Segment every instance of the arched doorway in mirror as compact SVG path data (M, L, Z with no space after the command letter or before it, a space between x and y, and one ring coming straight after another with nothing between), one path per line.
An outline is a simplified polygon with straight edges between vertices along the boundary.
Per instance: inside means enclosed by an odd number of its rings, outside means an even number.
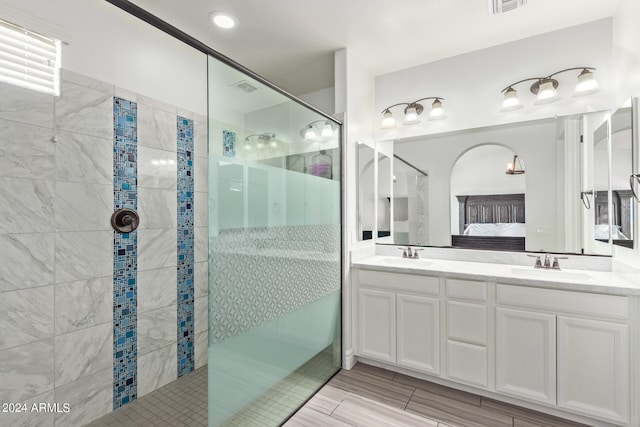
M513 150L498 144L488 143L473 147L462 154L455 163L452 169L450 182L451 186L450 201L452 246L462 248L520 251L524 251L526 234L525 219L525 163Z

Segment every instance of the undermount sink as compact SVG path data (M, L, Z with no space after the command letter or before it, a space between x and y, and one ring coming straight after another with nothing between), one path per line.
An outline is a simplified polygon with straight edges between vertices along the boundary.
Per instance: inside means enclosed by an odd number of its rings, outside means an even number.
M429 260L419 259L415 259L396 257L389 257L382 259L379 263L383 265L395 266L402 267L410 267L423 268L428 266L432 264L433 262Z
M584 273L552 269L516 268L512 268L512 274L522 277L540 278L553 280L580 281L591 281L594 279L589 275Z

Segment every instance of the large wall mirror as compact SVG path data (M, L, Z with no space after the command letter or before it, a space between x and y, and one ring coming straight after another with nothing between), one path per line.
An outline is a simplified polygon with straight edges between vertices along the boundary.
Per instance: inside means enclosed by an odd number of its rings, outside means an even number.
M388 231L389 235L380 237L376 242L404 245L469 248L492 250L513 250L608 254L612 251L593 250L594 244L585 243L585 239L594 239L593 232L584 233L579 185L583 174L581 137L586 123L601 123L604 112L531 121L396 140L376 147L378 167L376 177L381 186L376 195L376 223L381 231ZM593 161L601 157L594 153L598 146L591 132L585 139L589 141ZM366 185L361 162L360 183ZM595 217L588 223L594 225ZM383 165L388 162L389 170Z
M633 141L631 100L626 104L614 112L611 117L611 168L612 212L612 240L613 244L629 248L634 248L635 223L635 202L630 185L630 178L633 172Z
M601 243L608 244L611 242L611 229L612 222L610 182L610 156L609 121L607 120L596 129L593 135L593 186L594 184L593 199L594 237L596 241L594 248L599 252L598 248L605 248Z

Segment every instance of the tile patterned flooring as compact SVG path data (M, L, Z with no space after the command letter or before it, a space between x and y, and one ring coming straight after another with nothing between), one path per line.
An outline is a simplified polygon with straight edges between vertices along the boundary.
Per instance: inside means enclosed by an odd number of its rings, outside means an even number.
M357 364L351 371L341 371L286 423L285 427L377 427L387 426L400 427L404 426L463 427L576 427L583 425L457 390L364 364Z
M352 370L340 372L335 376L291 418L285 423L285 427L400 427L404 426L443 427L579 427L583 425L428 382L364 364L357 364ZM90 427L169 426L207 426L207 367L205 366L91 423ZM261 425L265 427L272 425L266 417L260 425L253 416L249 422L243 417L237 417L226 424L232 426ZM290 380L305 380L300 376L290 376Z

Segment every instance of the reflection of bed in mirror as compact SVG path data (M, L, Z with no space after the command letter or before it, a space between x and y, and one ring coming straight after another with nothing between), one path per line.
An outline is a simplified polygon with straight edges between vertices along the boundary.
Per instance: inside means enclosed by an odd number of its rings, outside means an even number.
M459 234L452 234L452 246L460 248L485 249L515 251L525 251L525 201L524 194L494 194L492 195L458 195L459 215Z
M633 248L632 231L632 225L633 219L632 210L633 200L631 190L612 190L612 209L613 213L612 222L612 233L613 243L625 247ZM597 191L594 204L595 212L595 225L594 236L596 240L608 242L609 238L607 191Z

